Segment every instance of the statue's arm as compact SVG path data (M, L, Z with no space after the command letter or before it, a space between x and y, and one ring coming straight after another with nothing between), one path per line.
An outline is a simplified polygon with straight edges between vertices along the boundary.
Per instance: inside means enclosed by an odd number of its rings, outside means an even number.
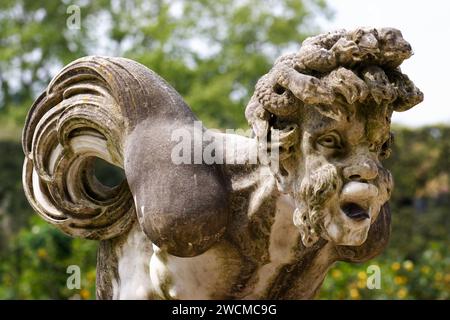
M167 82L141 64L124 58L98 57L94 56L79 59L66 66L52 81L46 90L35 102L29 112L23 134L23 146L25 154L23 181L26 196L33 207L43 218L71 236L100 240L115 238L125 233L136 221L136 214L141 227L151 241L174 255L189 256L200 254L212 245L223 235L227 221L227 188L219 167L213 165L175 164L170 157L175 143L171 138L173 131L182 128L192 131L195 116L177 92ZM126 178L119 186L112 188L102 185L95 177L93 167L95 156L125 170Z
M137 216L142 229L152 242L173 255L186 257L198 255L206 250L220 239L225 232L229 214L228 193L227 181L223 174L221 165L216 164L207 165L203 162L198 164L191 162L178 164L172 157L172 151L179 142L171 140L172 132L182 129L187 135L182 137L192 142L194 125L187 123L179 123L172 121L155 123L150 119L139 124L127 138L124 157L124 167L128 183L135 200ZM193 150L190 148L182 152L190 152L193 159Z

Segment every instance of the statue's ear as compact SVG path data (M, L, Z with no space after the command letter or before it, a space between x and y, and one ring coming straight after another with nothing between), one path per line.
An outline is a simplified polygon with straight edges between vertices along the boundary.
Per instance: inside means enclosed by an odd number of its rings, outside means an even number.
M300 130L297 124L291 123L292 124L287 124L280 128L270 127L270 141L268 144L270 152L270 168L276 179L278 188L280 192L287 193L291 191L292 185L298 169L298 163L300 155Z
M253 96L246 108L246 117L256 137L258 144L258 158L261 164L269 166L272 173L276 179L278 188L280 192L287 193L290 191L293 179L298 162L298 158L300 145L299 141L300 137L300 131L298 125L289 121L280 121L276 116L265 109L255 96Z
M358 263L367 261L380 254L385 248L389 242L391 217L389 204L386 202L382 207L380 212L375 222L371 225L367 239L361 246L336 246L337 260L341 261Z

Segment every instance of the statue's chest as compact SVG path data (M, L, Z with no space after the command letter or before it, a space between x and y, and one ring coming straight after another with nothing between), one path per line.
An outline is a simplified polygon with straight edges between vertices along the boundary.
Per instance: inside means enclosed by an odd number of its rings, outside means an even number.
M226 240L219 243L203 254L192 258L180 258L166 254L155 247L150 264L150 276L153 287L157 294L165 298L180 299L216 299L239 298L255 299L269 297L273 284L280 278L280 273L285 272L285 267L295 262L295 252L299 239L299 234L292 221L292 204L288 199L280 198L276 205L275 220L271 227L267 251L269 258L263 263L257 264L247 261L245 255L240 247Z

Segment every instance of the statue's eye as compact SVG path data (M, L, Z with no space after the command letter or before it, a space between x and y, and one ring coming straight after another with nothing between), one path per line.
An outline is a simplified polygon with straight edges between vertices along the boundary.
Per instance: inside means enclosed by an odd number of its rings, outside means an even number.
M329 133L318 138L317 143L322 146L327 148L331 148L336 149L341 148L341 141L340 136L336 133Z

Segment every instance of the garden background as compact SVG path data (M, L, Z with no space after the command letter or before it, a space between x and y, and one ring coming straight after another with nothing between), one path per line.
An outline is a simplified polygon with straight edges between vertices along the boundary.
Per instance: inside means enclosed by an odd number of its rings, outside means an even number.
M221 0L135 0L64 1L2 0L0 4L0 299L94 299L95 295L96 242L69 238L34 214L22 191L21 174L23 159L20 138L26 113L34 100L61 67L79 57L95 54L123 56L136 60L157 72L176 88L206 126L217 128L247 128L243 111L258 78L266 72L281 53L297 50L302 40L309 35L325 30L326 23L333 20L333 9L326 1L314 0L253 1ZM394 176L396 185L391 204L393 217L391 242L387 250L380 256L364 264L337 263L330 271L318 298L346 299L450 299L450 211L449 180L450 122L419 127L404 127L394 123L395 143L391 158L386 161ZM66 285L68 265L79 265L82 272L81 290L69 290ZM367 266L377 264L381 271L381 289L370 290L366 286ZM120 174L118 170L99 162L97 177L106 184L115 184ZM75 11L81 12L78 29ZM448 108L448 101L442 101L442 108Z

